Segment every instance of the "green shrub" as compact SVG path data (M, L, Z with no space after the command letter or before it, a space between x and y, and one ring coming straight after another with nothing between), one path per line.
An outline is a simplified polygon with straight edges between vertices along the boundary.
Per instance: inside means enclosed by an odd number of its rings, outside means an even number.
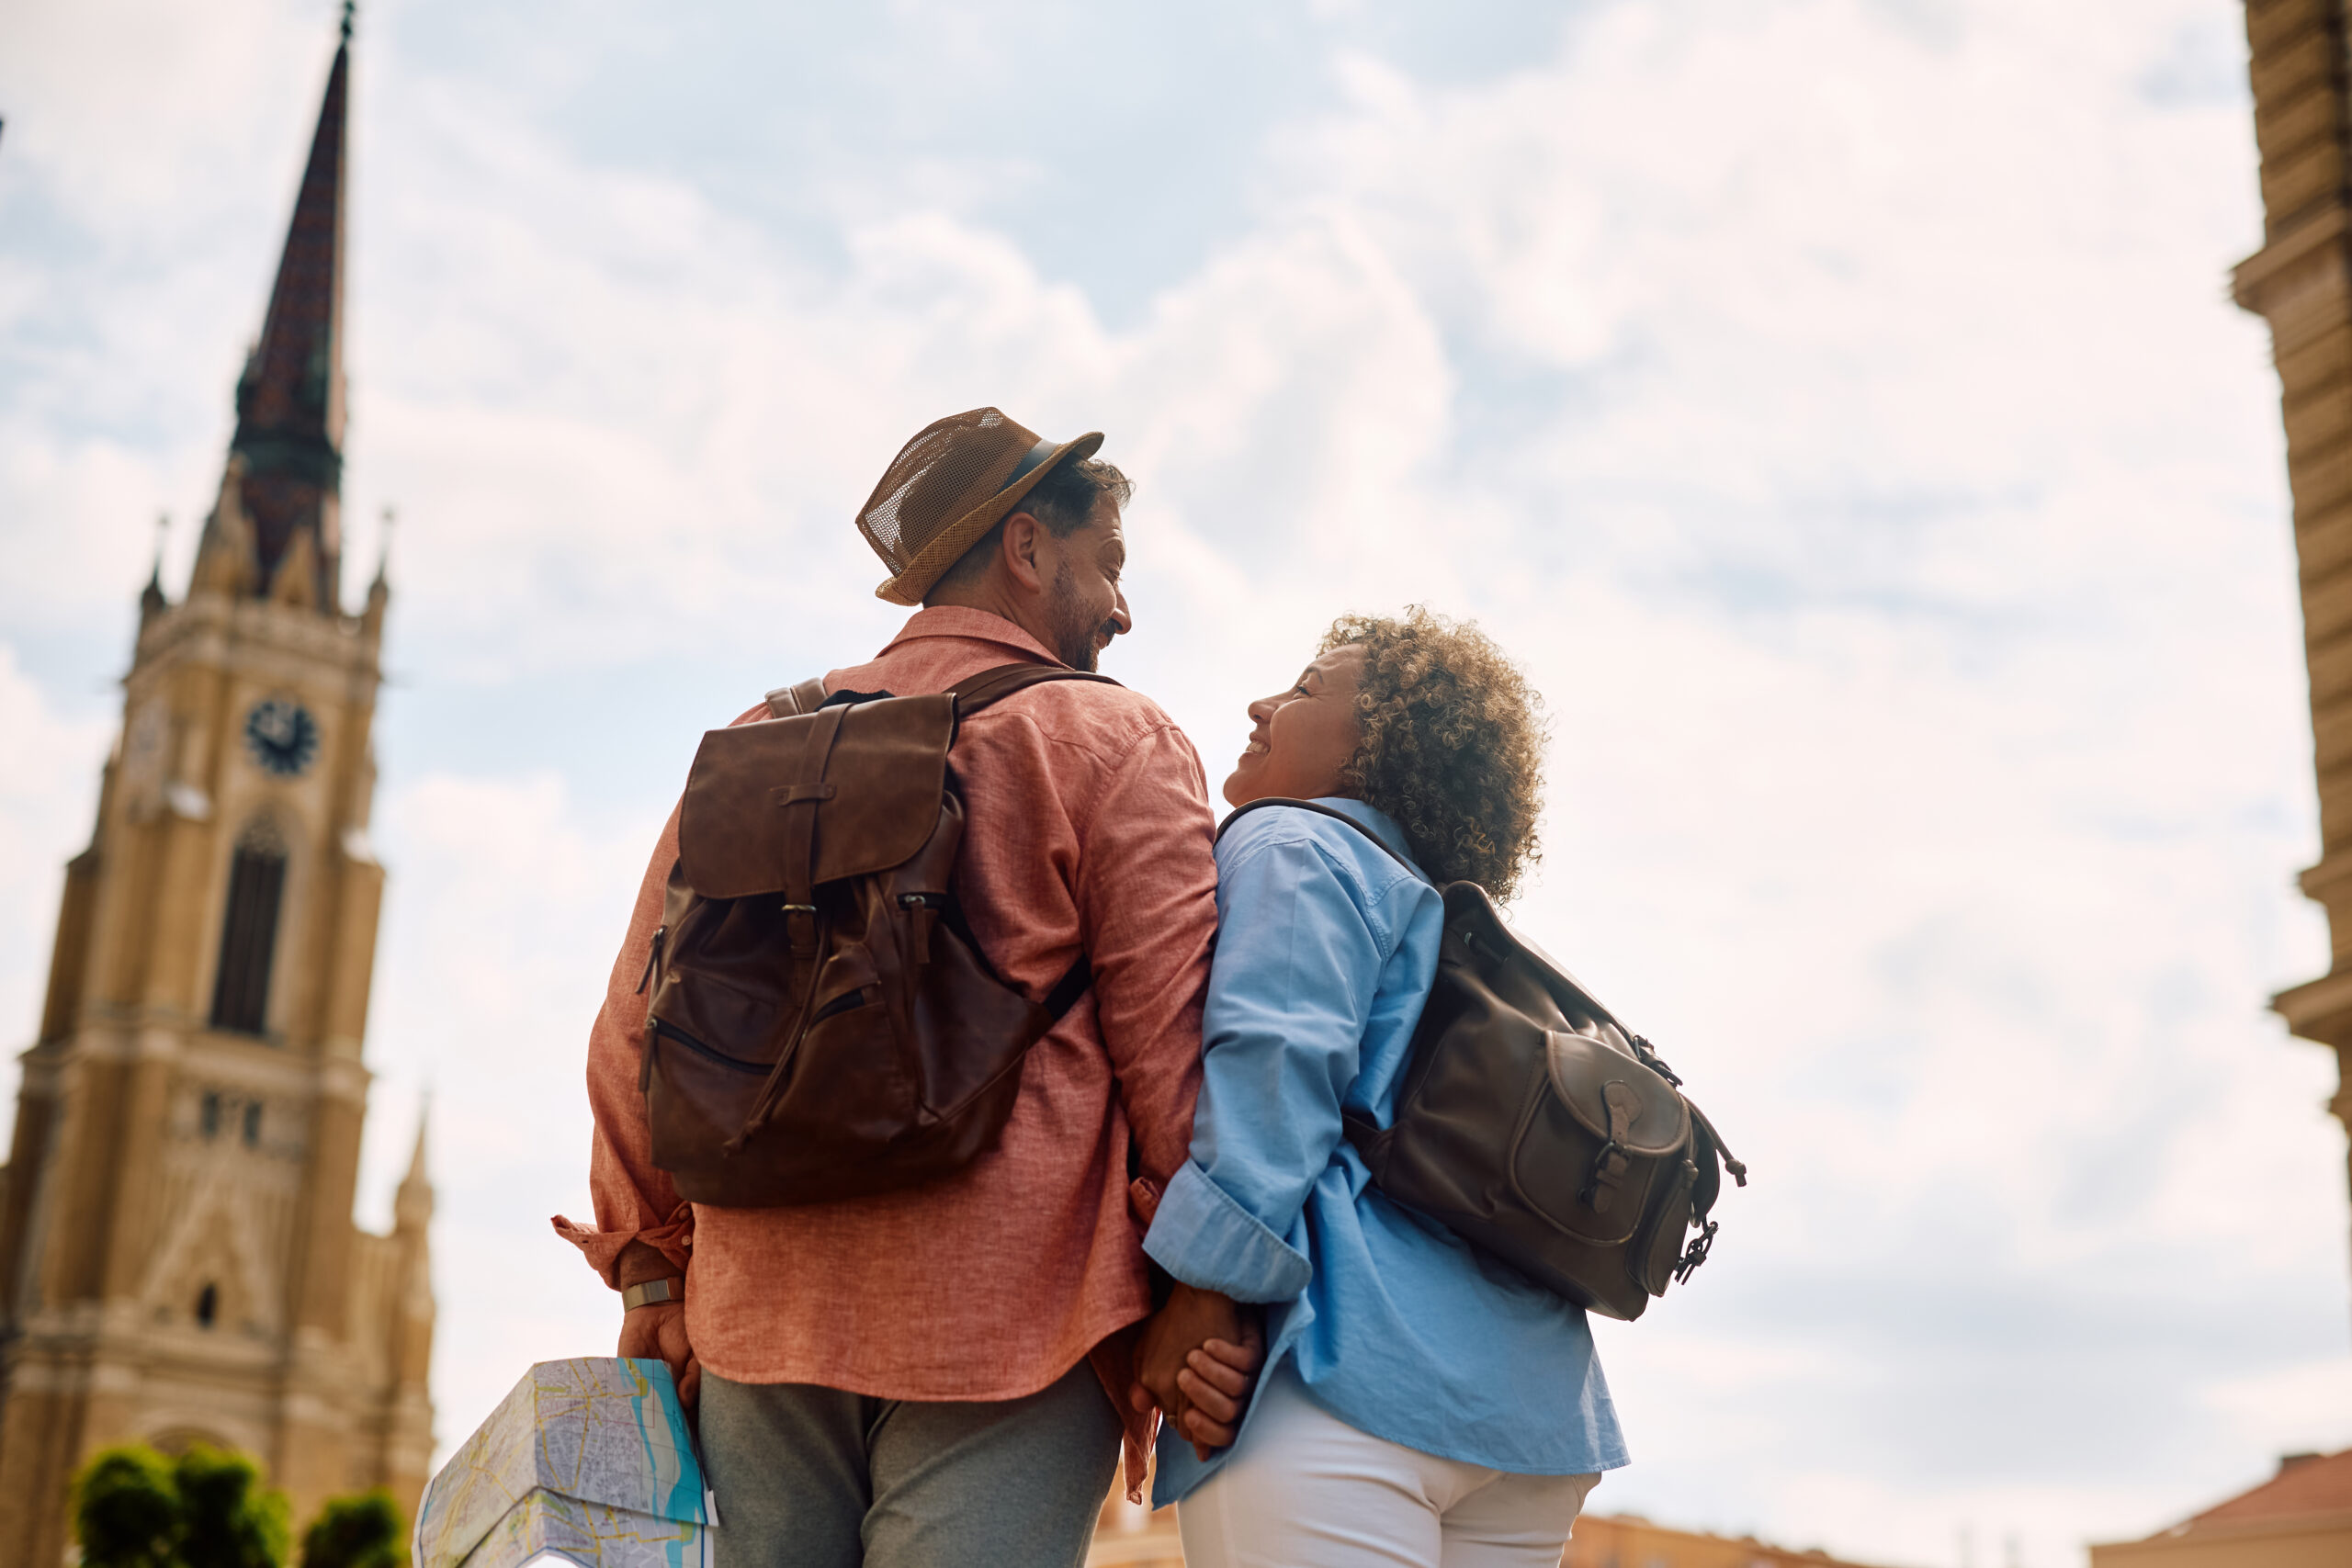
M175 1479L166 1460L143 1444L101 1450L80 1472L74 1487L74 1525L85 1568L172 1568L182 1532L181 1504Z
M179 1457L173 1472L180 1498L183 1531L177 1558L183 1568L283 1568L290 1541L289 1506L283 1492L260 1487L257 1468L243 1454L225 1453L199 1445Z
M399 1508L388 1492L379 1490L329 1499L303 1538L301 1568L401 1568L407 1558L404 1525Z
M284 1568L289 1542L288 1506L284 1493L260 1485L256 1466L246 1457L198 1446L171 1461L142 1444L100 1450L75 1478L74 1524L85 1568Z

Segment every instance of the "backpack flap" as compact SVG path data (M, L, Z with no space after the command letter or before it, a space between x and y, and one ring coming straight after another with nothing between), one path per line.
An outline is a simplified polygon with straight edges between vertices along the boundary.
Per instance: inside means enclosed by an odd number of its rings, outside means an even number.
M1692 1126L1684 1100L1666 1081L1641 1066L1636 1058L1585 1033L1552 1030L1546 1035L1548 1077L1555 1095L1587 1129L1627 1155L1663 1156L1679 1150L1690 1138Z
M785 892L804 876L811 886L899 866L917 854L938 828L948 756L956 727L956 698L942 694L882 699L708 731L697 751L680 811L680 864L689 887L707 899Z

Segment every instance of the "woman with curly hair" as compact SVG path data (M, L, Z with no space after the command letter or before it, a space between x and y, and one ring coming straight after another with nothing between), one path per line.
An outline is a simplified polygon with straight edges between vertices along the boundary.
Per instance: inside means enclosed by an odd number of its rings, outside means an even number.
M1139 1400L1155 1399L1170 1418L1159 1453L1158 1502L1177 1501L1186 1558L1195 1568L1325 1568L1362 1564L1552 1568L1597 1474L1626 1458L1583 1311L1385 1198L1342 1133L1345 1114L1388 1125L1414 1028L1435 977L1443 918L1440 885L1467 878L1507 898L1534 858L1544 735L1535 694L1483 633L1416 608L1399 617L1344 616L1292 688L1250 705L1252 732L1223 794L1237 807L1273 796L1316 803L1369 831L1294 806L1263 807L1230 819L1216 846L1220 930L1204 1020L1204 1077L1191 1154L1161 1199L1144 1246L1176 1283L1138 1345Z

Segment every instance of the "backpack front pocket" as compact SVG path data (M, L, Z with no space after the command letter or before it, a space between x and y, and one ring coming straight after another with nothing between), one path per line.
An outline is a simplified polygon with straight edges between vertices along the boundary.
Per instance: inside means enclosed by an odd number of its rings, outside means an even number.
M650 1021L646 1042L645 1082L654 1164L674 1171L734 1136L750 1116L769 1071L769 1064L749 1061L722 1053L674 1026L657 1019Z

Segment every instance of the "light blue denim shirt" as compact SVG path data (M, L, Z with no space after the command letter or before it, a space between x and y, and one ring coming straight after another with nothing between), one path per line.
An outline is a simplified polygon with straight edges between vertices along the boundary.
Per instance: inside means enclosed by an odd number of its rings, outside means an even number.
M1204 1021L1204 1077L1189 1163L1175 1172L1143 1245L1177 1280L1268 1306L1268 1376L1288 1358L1316 1401L1361 1430L1430 1454L1526 1474L1581 1474L1624 1465L1628 1460L1584 1313L1373 1190L1363 1161L1342 1135L1343 1107L1388 1126L1412 1034L1434 979L1443 918L1439 892L1346 825L1292 807L1263 807L1239 819L1217 844L1219 929ZM1180 1500L1225 1459L1196 1460L1190 1444L1162 1432L1155 1502ZM1404 838L1391 818L1358 800L1322 800L1400 847Z

